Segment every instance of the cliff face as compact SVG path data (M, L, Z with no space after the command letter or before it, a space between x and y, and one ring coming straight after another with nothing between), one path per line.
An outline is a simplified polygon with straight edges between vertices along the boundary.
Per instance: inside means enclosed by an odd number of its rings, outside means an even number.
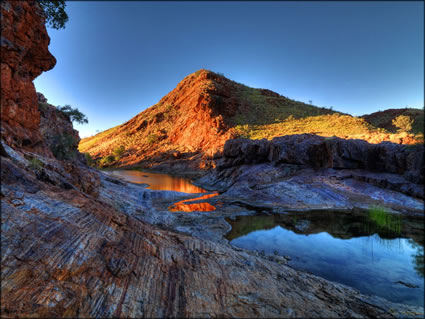
M50 152L43 142L39 132L40 116L38 109L37 97L34 85L32 81L43 72L53 68L57 61L48 50L50 39L47 33L41 8L35 1L1 1L1 26L2 30L1 43L1 138L9 145L28 149L51 156Z
M37 92L38 100L38 107L41 115L39 128L43 141L53 154L58 160L79 160L84 162L84 156L78 152L78 144L80 140L78 131L74 129L71 120L65 113L60 111L53 105L49 104L43 94Z

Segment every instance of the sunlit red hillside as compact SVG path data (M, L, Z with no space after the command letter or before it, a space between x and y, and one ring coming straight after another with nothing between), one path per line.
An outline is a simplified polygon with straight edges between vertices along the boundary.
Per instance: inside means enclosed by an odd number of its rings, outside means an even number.
M161 162L190 160L191 165L208 165L208 160L221 150L226 140L240 136L251 138L269 138L290 134L310 133L326 136L336 136L346 138L361 138L373 143L378 143L384 140L390 140L397 143L406 143L415 142L413 137L395 136L382 128L378 129L364 119L319 107L292 100L269 90L251 88L228 79L220 74L202 69L184 78L175 89L165 96L155 105L147 109L125 123L91 137L83 139L80 143L79 150L90 154L93 159L100 161L101 166L126 166L138 164L142 166L149 167ZM118 155L115 151L122 145L124 150Z

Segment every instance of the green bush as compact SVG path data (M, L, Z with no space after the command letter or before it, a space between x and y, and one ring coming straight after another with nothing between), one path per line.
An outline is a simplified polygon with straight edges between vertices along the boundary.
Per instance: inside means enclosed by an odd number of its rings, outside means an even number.
M159 139L158 135L156 134L149 134L147 138L148 143L151 144L156 143Z
M54 138L54 142L50 147L50 148L52 152L55 157L56 158L60 160L68 160L75 159L77 153L75 137L72 135L66 134L62 134L64 135L56 135Z
M113 153L118 160L124 152L125 151L125 147L122 145L118 147L113 150Z
M86 157L87 165L92 166L93 166L94 162L91 156L87 151L85 154L84 152L85 159Z
M44 163L37 158L31 158L33 159L29 160L29 165L30 169L39 170L43 167L44 167Z
M109 164L115 161L115 157L112 155L107 155L109 156L104 156L99 162L99 166L102 167L106 164Z

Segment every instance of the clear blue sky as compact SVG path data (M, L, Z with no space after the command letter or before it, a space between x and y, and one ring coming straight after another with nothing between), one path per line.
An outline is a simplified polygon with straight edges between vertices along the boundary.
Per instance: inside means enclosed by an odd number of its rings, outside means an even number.
M183 77L201 68L223 73L229 78L253 87L268 88L287 97L321 106L332 106L337 110L355 115L359 115L389 108L411 107L422 108L424 103L424 2L218 2L66 2L69 21L64 30L47 29L51 38L50 50L57 59L57 64L53 70L44 73L35 80L37 90L45 94L51 104L58 105L71 104L89 117L89 125L75 125L83 138L125 122L146 108L154 104L175 87Z

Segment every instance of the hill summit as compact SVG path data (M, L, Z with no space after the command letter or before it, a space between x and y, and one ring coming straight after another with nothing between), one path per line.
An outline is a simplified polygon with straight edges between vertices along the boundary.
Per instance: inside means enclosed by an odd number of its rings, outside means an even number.
M123 124L82 140L79 145L79 151L88 153L99 162L100 166L138 166L143 167L168 168L184 165L186 170L192 168L196 170L213 166L212 159L220 155L225 142L229 139L241 136L252 138L272 138L280 135L306 133L312 133L324 136L339 136L345 138L355 135L367 136L374 128L362 118L357 118L327 108L319 107L293 100L269 90L252 88L228 79L224 75L207 70L201 69L187 76L169 93L156 104L145 110Z

